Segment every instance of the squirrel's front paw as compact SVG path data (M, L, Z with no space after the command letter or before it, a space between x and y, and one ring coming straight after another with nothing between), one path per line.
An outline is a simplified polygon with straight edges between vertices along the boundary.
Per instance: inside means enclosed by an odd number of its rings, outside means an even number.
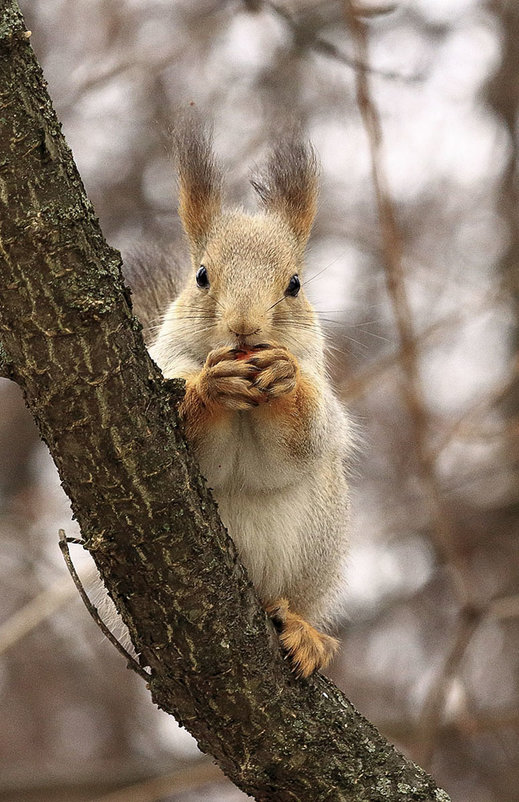
M298 367L296 360L287 348L280 346L271 346L256 353L247 360L247 364L254 366L258 372L252 384L269 398L275 398L293 391L296 387Z
M299 677L308 677L315 671L326 667L333 656L338 646L338 641L334 638L318 631L304 619L290 611L288 601L282 598L266 607L267 614L272 617L279 631L280 642L290 661L294 673Z
M257 406L265 398L265 394L260 388L255 386L255 380L258 374L258 368L246 361L237 359L237 349L225 347L211 351L197 381L198 391L205 404L218 404L232 410L242 410Z

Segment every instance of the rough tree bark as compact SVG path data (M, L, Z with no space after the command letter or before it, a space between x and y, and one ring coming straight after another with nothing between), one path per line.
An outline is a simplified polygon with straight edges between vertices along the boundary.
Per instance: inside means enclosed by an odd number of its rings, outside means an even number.
M45 90L43 77L30 47L22 16L14 0L0 0L0 354L5 374L17 381L56 463L83 537L150 673L149 686L154 702L177 718L239 787L259 800L365 800L371 802L449 801L431 778L393 749L328 680L320 676L297 682L281 658L274 629L263 612L178 427L175 407L182 393L181 382L165 382L147 354L120 273L120 255L105 243Z

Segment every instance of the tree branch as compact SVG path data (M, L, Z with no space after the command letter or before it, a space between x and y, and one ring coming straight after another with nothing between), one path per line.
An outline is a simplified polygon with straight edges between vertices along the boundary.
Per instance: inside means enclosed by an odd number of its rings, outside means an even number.
M334 60L357 71L362 70L374 75L390 80L396 80L409 83L422 81L424 77L424 71L412 74L402 74L398 72L379 69L370 66L367 62L343 53L337 46L315 32L314 21L310 15L309 24L305 24L305 20L299 20L290 12L283 7L270 0L255 0L254 11L261 7L265 7L286 24L290 31L298 47L306 47L326 57ZM373 9L373 13L369 14L367 8L364 17L374 16L392 11L394 7ZM250 4L243 0L244 5L250 8Z
M384 275L398 333L401 363L405 379L401 385L402 398L411 423L424 493L430 511L432 540L439 554L450 569L454 589L461 606L471 607L473 594L472 582L467 573L466 561L457 548L452 523L443 503L437 469L428 447L429 426L424 393L420 377L418 340L416 335L411 306L406 288L404 271L402 238L383 163L382 149L383 143L382 128L377 108L371 94L367 71L362 65L368 62L368 37L366 25L360 17L354 0L345 0L345 13L354 39L359 67L356 72L356 91L359 110L369 143L371 170L382 237Z
M202 750L213 753L222 769L239 787L259 800L363 800L373 802L446 802L448 798L425 773L395 751L328 680L322 677L297 682L281 658L276 636L240 563L178 425L176 406L183 393L183 382L165 382L147 353L120 272L120 255L105 243L46 92L45 83L27 39L23 20L14 0L0 1L0 238L0 339L30 408L55 461L86 544L132 636L142 666L150 669L149 689L156 704L173 715L196 737Z

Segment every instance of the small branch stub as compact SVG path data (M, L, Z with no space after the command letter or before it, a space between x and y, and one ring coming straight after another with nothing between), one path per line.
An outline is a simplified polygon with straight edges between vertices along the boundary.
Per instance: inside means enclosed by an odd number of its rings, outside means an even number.
M84 588L80 578L73 564L68 545L70 543L83 545L82 540L75 538L67 538L65 531L59 528L59 543L67 568L72 579L88 612L103 633L128 662L128 666L137 673L145 680L149 682L150 676L116 638L101 618L96 608L90 600Z

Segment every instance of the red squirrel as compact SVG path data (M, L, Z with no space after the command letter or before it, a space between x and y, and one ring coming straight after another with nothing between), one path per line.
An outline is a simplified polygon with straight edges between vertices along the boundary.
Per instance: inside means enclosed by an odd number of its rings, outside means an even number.
M185 378L187 390L180 408L186 432L225 524L264 606L277 624L281 642L297 674L305 677L328 664L338 642L324 631L337 616L344 582L344 565L348 536L348 491L345 466L351 446L351 428L347 414L337 399L325 369L324 340L319 321L304 292L304 253L315 215L318 189L318 164L312 147L295 134L273 148L264 171L251 182L261 201L261 211L251 214L239 208L225 209L222 203L222 173L214 157L210 137L202 125L196 123L176 133L176 153L179 181L179 213L190 248L192 269L180 294L168 306L150 352L166 378Z

